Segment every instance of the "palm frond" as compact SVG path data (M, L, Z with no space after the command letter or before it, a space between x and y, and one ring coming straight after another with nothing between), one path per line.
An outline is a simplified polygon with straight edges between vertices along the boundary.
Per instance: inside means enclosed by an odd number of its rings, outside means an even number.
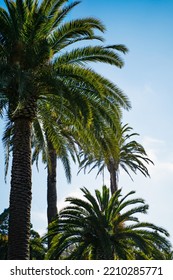
M52 259L62 258L73 259L125 259L136 259L140 258L145 259L165 259L170 251L171 244L167 238L169 235L166 230L151 223L144 222L140 222L136 216L130 217L139 213L145 213L149 205L145 205L143 199L129 199L127 198L135 192L131 192L126 195L120 200L121 194L121 190L117 191L110 199L109 194L109 190L104 186L101 193L98 189L95 192L96 198L85 188L81 189L84 194L85 200L74 198L67 198L67 201L71 204L59 212L58 216L50 226L50 233L53 237L52 241L52 245L47 255ZM124 211L125 207L129 209L132 205L132 209ZM126 223L131 220L130 224Z

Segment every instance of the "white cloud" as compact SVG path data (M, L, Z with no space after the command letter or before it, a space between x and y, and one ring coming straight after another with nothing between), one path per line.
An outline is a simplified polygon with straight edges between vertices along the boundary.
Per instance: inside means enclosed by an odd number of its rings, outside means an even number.
M170 153L170 150L168 146L165 141L162 140L149 137L145 137L142 141L142 145L143 145L146 151L148 156L154 163L154 168L152 165L148 166L149 169L152 174L152 175L157 174L158 177L165 177L166 175L167 174L171 172L171 176L172 175L173 169L173 160L172 153Z

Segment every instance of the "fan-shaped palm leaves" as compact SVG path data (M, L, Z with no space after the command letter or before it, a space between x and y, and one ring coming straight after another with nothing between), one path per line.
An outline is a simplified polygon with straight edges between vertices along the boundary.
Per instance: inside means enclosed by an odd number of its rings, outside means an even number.
M68 5L67 0L61 1L56 0L30 1L9 1L5 0L6 9L0 8L0 85L1 113L6 109L9 119L14 124L12 173L10 203L9 236L9 259L27 259L29 256L29 241L31 194L31 138L32 124L34 119L37 115L38 102L44 99L48 101L50 96L58 97L63 96L63 100L68 100L72 105L80 104L73 98L77 91L71 89L67 83L74 82L78 84L82 82L89 87L93 88L101 102L108 102L109 95L109 105L117 109L117 105L129 108L129 102L125 95L110 82L106 80L88 67L84 67L84 62L97 61L114 65L119 67L123 67L123 61L115 51L126 52L126 47L122 45L87 47L80 50L77 49L63 55L62 52L66 47L82 40L103 39L97 35L95 31L104 31L104 27L100 21L93 18L87 18L63 22L63 20L70 10L80 2L77 2ZM81 99L86 103L86 95L81 95ZM86 110L81 109L81 113Z
M166 230L151 223L144 222L140 222L137 215L146 212L148 208L143 199L131 198L129 197L135 193L133 191L122 197L121 194L121 190L115 192L111 198L110 197L108 188L104 186L101 192L97 190L95 192L95 197L85 188L82 189L85 200L70 197L65 200L71 204L59 212L56 220L50 225L50 232L53 237L51 249L48 252L48 258L55 259L65 256L69 259L164 259L166 255L170 252L170 243L167 238L169 235Z

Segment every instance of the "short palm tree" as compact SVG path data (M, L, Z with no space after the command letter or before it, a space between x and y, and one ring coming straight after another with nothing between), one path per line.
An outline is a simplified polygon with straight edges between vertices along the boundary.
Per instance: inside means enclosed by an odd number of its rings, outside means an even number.
M68 5L67 0L60 1L58 0L43 0L42 2L35 0L23 0L10 1L4 0L7 9L0 8L0 82L1 114L6 109L9 119L14 124L12 172L10 200L9 237L9 259L29 259L29 253L30 212L31 204L31 136L33 120L37 117L38 101L45 100L49 101L49 97L55 97L55 100L61 96L65 99L71 102L71 106L77 103L78 94L74 99L75 90L71 92L68 88L70 82L74 82L79 83L83 81L97 90L98 98L106 102L109 94L113 104L114 99L118 100L118 103L128 109L129 103L125 95L120 91L110 82L105 83L105 79L89 68L84 66L83 62L96 61L108 63L119 67L123 67L123 63L116 51L127 52L126 46L121 45L105 46L92 46L74 49L66 53L65 48L73 44L82 40L103 39L95 34L96 30L104 31L104 27L100 21L93 18L86 18L63 22L64 18L72 8L76 6L79 2L74 2ZM86 98L81 95L81 101Z
M151 223L144 222L140 222L137 216L140 213L146 213L148 208L143 199L139 199L135 198L129 199L130 196L134 194L134 190L123 197L121 195L121 190L117 190L110 198L109 189L104 185L101 192L97 190L95 192L95 197L85 188L81 189L84 195L84 200L70 197L65 200L71 204L59 212L57 219L50 225L50 233L53 237L52 241L52 245L48 253L47 258L53 259L57 259L65 256L69 259L156 259L164 259L166 254L170 251L170 243L167 238L169 235L166 230Z
M135 140L130 139L137 136L140 134L134 133L129 132L133 129L126 124L124 126L120 125L115 134L111 134L109 131L108 136L111 140L106 142L108 143L107 147L104 140L103 145L100 145L101 149L96 155L89 152L89 154L81 152L80 155L80 165L82 169L86 170L87 167L92 165L90 171L97 167L99 168L98 175L106 166L109 172L110 176L110 187L112 195L118 189L118 177L120 168L122 168L130 177L132 179L130 172L131 171L135 173L138 171L142 173L145 177L150 176L147 168L146 164L154 163L149 159L145 150L143 146ZM102 131L100 137L102 137Z

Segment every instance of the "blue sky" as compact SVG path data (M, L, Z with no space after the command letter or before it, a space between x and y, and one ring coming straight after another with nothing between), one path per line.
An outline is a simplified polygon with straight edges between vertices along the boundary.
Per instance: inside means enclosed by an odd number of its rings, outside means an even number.
M148 215L140 218L154 223L167 229L171 235L171 239L173 242L173 227L172 223L173 209L172 203L173 193L173 131L172 127L173 113L172 107L173 101L173 83L172 74L173 52L173 1L165 0L109 0L105 1L95 0L84 0L70 13L70 18L92 16L97 17L102 20L107 29L105 36L105 44L124 44L129 48L129 53L123 57L125 64L124 69L115 69L114 67L102 65L94 65L94 68L118 85L128 96L132 104L132 109L128 112L124 112L123 121L133 127L134 131L141 135L136 139L143 144L150 158L154 161L155 165L149 167L151 178L147 179L141 175L133 175L134 182L124 173L120 171L120 179L119 186L123 188L123 194L131 190L136 190L136 197L143 197L149 205L149 210ZM84 176L81 172L77 177L77 168L72 166L73 177L71 185L66 183L62 167L58 163L58 204L60 209L64 204L64 198L70 195L80 196L80 187L85 186L92 191L97 188L100 188L103 182L102 176L98 177L96 181L94 172ZM33 168L33 190L32 213L32 220L35 229L41 233L45 232L46 224L46 171L40 163L40 172ZM1 171L0 186L0 213L8 206L9 187L10 183L10 177L5 185L3 177L4 164L3 149L1 143L0 150L1 154L0 165ZM109 175L105 172L105 183L109 184ZM3 129L3 125L1 121L1 132Z

